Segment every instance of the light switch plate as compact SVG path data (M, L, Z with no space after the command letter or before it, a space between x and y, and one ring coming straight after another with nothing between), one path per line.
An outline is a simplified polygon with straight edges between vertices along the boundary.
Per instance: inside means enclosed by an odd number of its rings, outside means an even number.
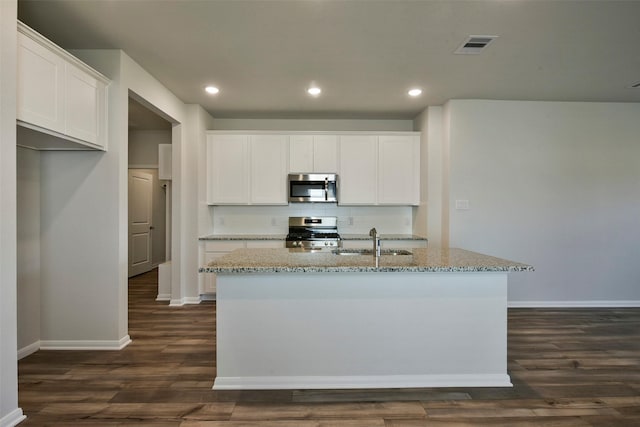
M470 208L469 204L469 200L455 200L455 209L458 210L469 210Z

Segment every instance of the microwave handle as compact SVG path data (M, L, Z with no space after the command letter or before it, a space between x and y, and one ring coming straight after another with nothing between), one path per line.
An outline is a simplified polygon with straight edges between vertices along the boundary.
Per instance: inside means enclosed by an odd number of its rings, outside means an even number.
M328 177L325 177L324 191L325 193L325 201L328 201Z

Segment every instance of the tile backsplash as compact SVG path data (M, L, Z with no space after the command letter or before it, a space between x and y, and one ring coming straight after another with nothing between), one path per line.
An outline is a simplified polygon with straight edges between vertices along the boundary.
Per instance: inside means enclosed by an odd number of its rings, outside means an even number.
M366 206L361 207L349 206L338 206L334 204L323 204L301 203L284 206L211 206L213 213L212 234L286 234L288 230L288 217L293 216L338 216L338 231L343 234L366 233L374 226L382 234L412 234L412 206Z

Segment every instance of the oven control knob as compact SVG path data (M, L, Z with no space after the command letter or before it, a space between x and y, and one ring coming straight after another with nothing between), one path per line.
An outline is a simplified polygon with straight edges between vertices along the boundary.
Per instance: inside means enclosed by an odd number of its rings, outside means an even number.
M324 242L325 246L328 246L329 242Z

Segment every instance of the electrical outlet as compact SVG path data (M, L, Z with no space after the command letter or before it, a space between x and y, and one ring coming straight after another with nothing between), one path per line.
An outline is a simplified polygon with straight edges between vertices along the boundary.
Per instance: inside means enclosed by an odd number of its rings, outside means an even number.
M455 200L455 209L458 210L468 210L470 209L469 200Z
M354 222L354 221L353 217L348 217L348 221L347 222L349 226L353 226Z

